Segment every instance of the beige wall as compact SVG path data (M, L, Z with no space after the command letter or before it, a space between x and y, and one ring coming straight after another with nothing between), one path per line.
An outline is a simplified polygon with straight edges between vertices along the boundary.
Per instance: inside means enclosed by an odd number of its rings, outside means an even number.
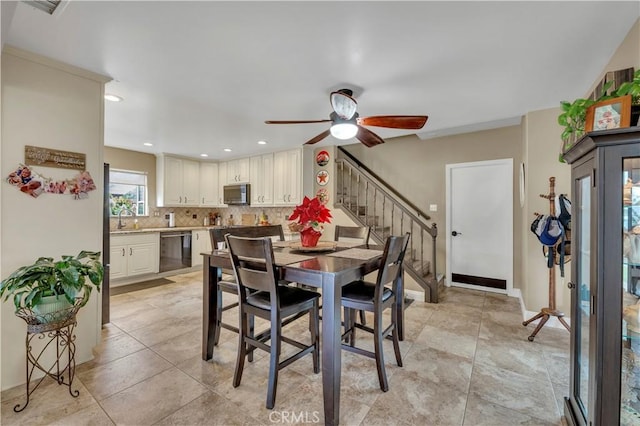
M524 141L526 162L525 166L526 186L525 206L522 210L522 222L524 226L519 231L522 240L524 257L522 264L522 282L521 291L526 310L537 311L541 308L549 306L549 270L546 266L546 260L542 253L542 247L536 236L531 232L528 225L535 219L534 213L549 213L549 201L540 197L539 194L549 194L549 177L555 177L555 194L565 193L571 197L570 178L570 166L559 161L561 127L556 123L560 111L559 107L545 110L529 112L525 117L525 137ZM570 310L570 294L565 282L569 281L571 264L565 264L565 279L561 278L556 267L556 306L569 316Z
M522 213L524 223L531 222L534 212L548 209L548 203L537 195L548 192L548 177L556 176L556 193L566 193L571 195L571 177L570 166L558 161L558 154L561 148L560 134L562 129L557 123L557 117L561 111L558 107L530 112L526 115L524 125L524 156L526 161L527 191L526 203ZM541 253L540 245L535 237L527 228L522 228L523 251L525 255L522 272L523 276L522 296L527 310L536 311L549 305L548 270L544 265L545 260ZM607 72L632 67L640 69L640 19L631 29L623 42L613 54L609 62L583 96L587 97ZM556 307L568 315L570 311L570 292L566 285L570 279L571 265L569 262L565 267L565 279L556 274Z
M84 153L88 170L94 178L98 190L90 192L88 199L74 200L71 195L42 194L39 198L31 198L3 181L1 196L1 265L3 278L20 266L31 263L41 256L58 258L64 254L76 254L82 250L102 251L103 132L103 109L104 77L5 46L2 56L2 114L1 175L6 176L20 163L24 163L24 145L32 145ZM26 323L14 315L13 305L9 300L2 311L1 337L2 343L2 390L25 382L25 345ZM76 331L76 361L80 363L93 358L92 349L100 340L100 306L101 294L94 292L88 304L79 311ZM33 166L34 170L45 176L55 179L71 179L77 172L69 170Z
M147 172L147 177L149 212L157 206L156 195L156 156L153 154L139 152L117 148L109 147L104 146L104 162L109 164L111 169L119 169L123 170Z
M410 136L388 140L386 144L370 149L361 144L347 145L346 149L389 184L394 187L430 216L437 225L440 233L437 240L437 270L444 273L445 269L446 240L443 234L446 227L445 165L449 164L509 158L513 159L514 167L513 188L518 189L517 165L522 161L521 146L522 136L520 126L510 126L502 128L425 140L421 140L415 136ZM521 229L520 206L514 204L514 271L518 271L521 267L520 233L515 231ZM437 212L428 211L430 204L437 204ZM515 274L514 279L514 287L519 287L519 283ZM519 200L518 195L514 193L514 200Z

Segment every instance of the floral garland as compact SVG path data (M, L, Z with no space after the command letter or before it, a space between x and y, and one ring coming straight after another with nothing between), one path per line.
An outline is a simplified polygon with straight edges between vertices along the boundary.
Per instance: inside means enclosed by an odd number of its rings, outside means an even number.
M36 198L43 193L62 194L67 193L73 195L73 199L83 199L88 197L88 192L96 189L96 186L89 172L85 171L81 172L72 179L56 181L50 178L45 177L33 171L27 166L20 164L17 169L10 173L6 180L10 184L18 187L23 192Z

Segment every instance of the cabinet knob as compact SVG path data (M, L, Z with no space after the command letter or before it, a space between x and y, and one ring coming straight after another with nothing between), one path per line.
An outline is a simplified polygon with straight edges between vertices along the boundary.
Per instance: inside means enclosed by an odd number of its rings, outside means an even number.
M130 246L130 256L132 256L132 249Z
M124 258L125 254L125 248L122 248L122 255Z
M575 283L571 282L568 282L567 287L570 289L574 289L575 287Z

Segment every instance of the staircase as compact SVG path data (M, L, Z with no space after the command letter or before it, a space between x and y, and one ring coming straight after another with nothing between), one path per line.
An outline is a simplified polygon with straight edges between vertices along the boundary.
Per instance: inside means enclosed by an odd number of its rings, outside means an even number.
M340 208L353 220L362 226L371 226L371 236L378 244L383 244L389 235L401 235L409 231L411 236L404 263L404 269L425 291L425 302L437 303L439 290L443 281L443 275L436 272L436 240L438 232L436 223L429 224L430 216L419 209L365 166L342 147L338 147L336 186L337 190L335 206Z

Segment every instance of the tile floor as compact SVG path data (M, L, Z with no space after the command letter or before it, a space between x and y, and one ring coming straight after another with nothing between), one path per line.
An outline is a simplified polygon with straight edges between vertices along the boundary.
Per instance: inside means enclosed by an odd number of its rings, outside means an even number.
M259 350L254 363L246 363L241 387L232 388L237 340L235 334L224 330L212 361L201 361L201 272L172 276L173 284L112 296L112 322L103 329L103 342L95 350L95 359L78 366L74 386L80 393L78 398L71 397L66 389L51 381L36 391L28 408L22 413L13 413L12 406L24 401L24 386L2 392L2 425L54 424L59 425L251 425L323 423L321 374L313 374L311 357L307 356L280 371L275 409L265 409L268 356ZM489 293L459 289L446 289L440 304L426 304L416 300L406 311L406 339L401 344L404 367L395 366L391 343L387 342L385 353L390 389L386 394L379 390L374 360L343 351L341 425L562 425L562 399L567 393L569 377L569 334L563 330L545 327L532 344L526 340L533 327L523 328L519 302L515 299ZM290 335L308 336L304 319L287 326L284 332ZM371 346L372 340L360 332L359 343ZM226 316L238 314L230 310Z

